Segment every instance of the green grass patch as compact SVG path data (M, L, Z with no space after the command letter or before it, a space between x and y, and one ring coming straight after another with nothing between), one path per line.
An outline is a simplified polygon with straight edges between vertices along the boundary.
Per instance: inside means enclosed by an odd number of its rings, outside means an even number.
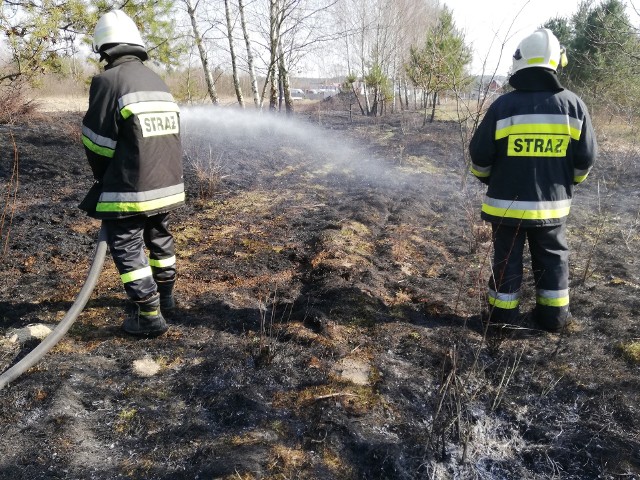
M619 344L619 349L623 357L628 360L635 364L640 364L640 341L636 341L631 343L623 344Z

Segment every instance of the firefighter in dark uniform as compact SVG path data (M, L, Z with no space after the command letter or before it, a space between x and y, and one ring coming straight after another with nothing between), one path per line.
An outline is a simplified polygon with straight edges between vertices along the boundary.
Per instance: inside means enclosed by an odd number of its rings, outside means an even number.
M593 165L597 154L597 143L587 108L579 97L562 87L556 75L557 66L566 64L566 55L553 33L547 29L539 29L522 40L514 55L512 73L508 83L516 90L499 97L489 108L470 142L471 172L488 187L481 211L482 218L492 224L494 252L493 266L488 291L489 321L496 323L512 323L517 320L523 269L523 245L528 241L536 290L536 306L533 312L533 320L542 330L557 331L564 328L570 317L569 305L568 264L569 251L566 239L566 220L570 210L574 186L584 181Z
M104 71L93 78L90 87L89 106L82 123L82 141L96 182L79 207L93 217L101 220L106 228L109 248L128 296L135 307L133 314L125 319L123 329L130 334L147 336L161 334L169 328L163 315L175 307L173 289L176 276L176 261L173 237L169 230L169 213L185 203L183 178L179 110L165 82L143 63L148 56L139 31L132 19L119 9L104 14L96 24L92 48L106 63Z

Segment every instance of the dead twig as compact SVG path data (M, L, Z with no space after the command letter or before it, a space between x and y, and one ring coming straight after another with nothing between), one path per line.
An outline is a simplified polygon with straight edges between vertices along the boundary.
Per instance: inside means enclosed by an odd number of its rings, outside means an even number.
M13 133L10 131L9 133L13 147L14 156L11 175L6 187L6 191L3 195L4 199L4 206L0 216L0 238L4 235L4 239L1 257L4 257L7 253L11 227L15 211L17 200L17 196L19 184L19 158L17 145Z
M359 395L354 394L347 392L337 392L329 394L321 395L320 395L313 398L313 401L317 401L327 399L339 397L354 397L359 398Z

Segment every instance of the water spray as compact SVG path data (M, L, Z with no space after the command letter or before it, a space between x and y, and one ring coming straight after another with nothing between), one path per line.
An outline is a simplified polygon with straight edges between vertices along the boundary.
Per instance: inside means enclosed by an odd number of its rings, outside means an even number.
M36 347L17 363L5 371L0 377L0 390L19 377L20 375L33 366L50 350L54 347L70 328L84 308L97 282L98 278L103 266L107 249L107 240L106 227L102 225L99 234L91 265L85 281L73 304L60 322L52 332Z

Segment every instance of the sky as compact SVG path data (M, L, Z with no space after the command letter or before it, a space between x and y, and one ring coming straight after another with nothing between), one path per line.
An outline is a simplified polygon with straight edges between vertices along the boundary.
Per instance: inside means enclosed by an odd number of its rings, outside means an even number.
M512 62L512 56L521 40L551 18L559 16L568 18L577 11L580 0L440 0L452 10L455 24L465 35L466 43L473 48L474 58L470 73L477 74L483 73L488 74L507 75ZM486 68L482 68L486 58Z

